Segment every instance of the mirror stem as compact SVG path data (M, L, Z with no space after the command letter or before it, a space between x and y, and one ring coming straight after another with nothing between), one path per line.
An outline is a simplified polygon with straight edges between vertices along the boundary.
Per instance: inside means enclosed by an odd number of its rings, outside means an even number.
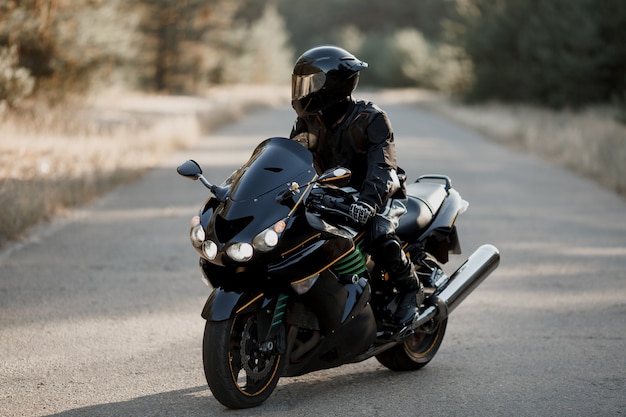
M214 191L215 186L206 180L206 179L202 174L198 174L197 177L203 185L204 185L209 189L212 191Z

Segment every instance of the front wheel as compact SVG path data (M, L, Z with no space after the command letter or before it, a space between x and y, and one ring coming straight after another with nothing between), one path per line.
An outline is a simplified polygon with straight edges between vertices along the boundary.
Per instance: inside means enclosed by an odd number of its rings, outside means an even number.
M203 357L204 369L207 382L215 398L226 407L238 409L258 406L268 398L275 388L280 376L281 363L282 357L278 354L271 352L264 352L260 350L261 338L257 324L256 313L233 317L225 321L216 322L206 321L203 343Z
M442 342L445 332L447 324L447 318L440 321L433 321L420 328L418 332L402 343L376 356L376 358L381 364L389 369L397 371L410 371L422 368L432 360L437 352Z

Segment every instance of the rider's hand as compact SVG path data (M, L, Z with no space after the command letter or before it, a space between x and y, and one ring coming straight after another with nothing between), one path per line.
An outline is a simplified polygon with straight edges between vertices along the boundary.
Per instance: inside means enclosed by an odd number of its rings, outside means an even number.
M368 204L362 201L358 201L350 205L349 216L356 222L361 224L365 224L372 217L376 214L376 210Z

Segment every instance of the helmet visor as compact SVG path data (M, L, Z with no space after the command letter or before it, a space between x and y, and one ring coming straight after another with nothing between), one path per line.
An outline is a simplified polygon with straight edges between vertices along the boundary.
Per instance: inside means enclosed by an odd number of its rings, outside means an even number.
M326 76L324 72L317 72L317 73L305 75L292 75L292 100L297 100L307 96L312 93L318 92L324 85L326 80Z

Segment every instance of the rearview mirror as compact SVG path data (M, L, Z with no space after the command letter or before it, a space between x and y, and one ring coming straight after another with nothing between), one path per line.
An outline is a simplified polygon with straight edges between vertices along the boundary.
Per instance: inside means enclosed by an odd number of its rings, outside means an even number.
M184 163L177 167L177 171L180 175L193 180L197 180L202 174L202 170L198 163L193 160L188 160L184 162Z
M328 184L332 184L339 187L347 186L349 182L351 175L351 171L345 168L341 167L337 167L329 170L323 173L317 180L318 183Z

